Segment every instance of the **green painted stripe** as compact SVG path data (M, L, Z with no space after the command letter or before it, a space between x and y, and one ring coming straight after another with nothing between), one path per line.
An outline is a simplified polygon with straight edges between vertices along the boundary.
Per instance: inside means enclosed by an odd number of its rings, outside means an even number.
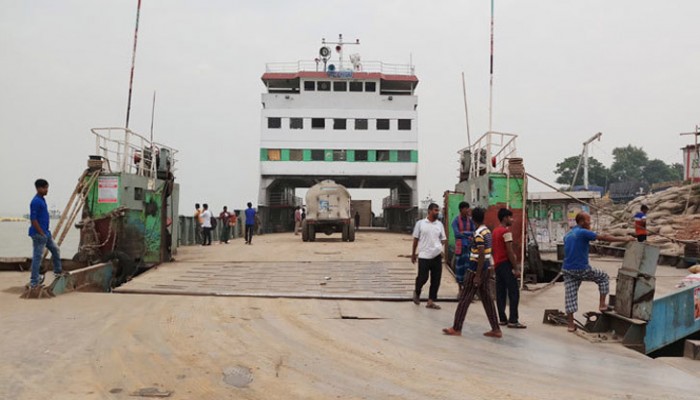
M367 161L356 161L356 151L359 151L363 149L355 149L353 150L346 150L346 160L343 162L377 162L377 150L367 150ZM280 161L291 161L291 149L272 149L260 148L260 161L271 161L268 156L268 150L280 150ZM410 161L399 161L398 155L401 150L389 150L389 158L388 162L405 162L418 163L418 150L410 150ZM312 149L301 149L302 153L302 161L313 161L311 157ZM324 149L324 161L333 161L333 149Z

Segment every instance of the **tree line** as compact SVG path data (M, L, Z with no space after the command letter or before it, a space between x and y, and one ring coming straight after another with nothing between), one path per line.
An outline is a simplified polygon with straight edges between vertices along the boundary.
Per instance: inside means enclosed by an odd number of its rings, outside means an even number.
M593 157L589 157L589 185L599 186L606 189L610 183L635 181L650 185L656 183L671 181L678 181L683 179L683 165L679 163L667 164L663 161L658 159L650 159L645 151L641 147L630 146L614 148L612 153L614 160L609 168ZM570 185L574 177L581 155L568 157L556 164L555 174L557 174L556 183ZM573 186L583 185L583 169L582 165Z

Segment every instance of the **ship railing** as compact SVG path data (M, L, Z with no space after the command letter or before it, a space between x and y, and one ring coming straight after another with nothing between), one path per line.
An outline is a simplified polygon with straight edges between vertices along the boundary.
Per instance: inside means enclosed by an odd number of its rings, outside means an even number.
M508 166L508 160L517 157L517 152L516 141L517 135L508 133L490 131L486 133L479 138L469 147L458 150L462 158L462 175L466 175L469 179L493 172L505 173Z
M105 128L94 128L90 130L96 137L95 155L105 161L110 172L123 172L142 176L153 177L166 175L170 173L174 174L176 170L176 155L178 151L172 147L151 141L145 137L126 128L109 127Z
M342 68L335 62L330 62L326 65L334 64L336 67L336 72L347 71L371 73L380 73L388 75L415 75L415 66L410 64L404 64L386 63L379 61L363 61L355 65L348 61ZM324 72L324 64L320 62L305 60L294 62L266 63L266 72L271 73L319 72Z
M411 193L403 193L396 195L391 195L383 198L382 203L382 209L393 208L409 208L412 206L411 197Z
M293 193L283 192L273 192L268 194L268 205L272 207L290 207L301 206L302 204L301 198L293 195Z

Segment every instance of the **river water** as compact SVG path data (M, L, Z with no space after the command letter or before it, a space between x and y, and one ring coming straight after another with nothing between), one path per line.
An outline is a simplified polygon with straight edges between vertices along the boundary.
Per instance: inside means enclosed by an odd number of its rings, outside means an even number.
M28 235L29 221L22 222L0 222L0 257L31 257L32 253L32 243L31 239ZM68 233L61 246L61 258L68 259L72 258L77 251L79 242L79 231L73 227ZM52 231L59 220L51 220L50 227Z

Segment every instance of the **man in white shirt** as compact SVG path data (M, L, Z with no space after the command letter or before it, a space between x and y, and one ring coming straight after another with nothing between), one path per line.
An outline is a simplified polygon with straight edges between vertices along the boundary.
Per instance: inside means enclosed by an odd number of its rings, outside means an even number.
M440 309L439 305L435 304L441 279L442 267L442 253L443 247L446 241L446 236L443 224L438 219L439 207L436 203L431 203L428 208L428 214L426 218L418 221L415 226L413 233L414 240L413 241L411 261L415 264L418 259L418 272L413 296L413 300L416 305L420 305L420 292L430 276L430 281L429 298L426 307L432 309Z
M302 219L301 207L297 206L295 210L294 217L295 225L294 230L294 234L298 236L301 227Z
M211 245L212 241L212 232L211 234L212 228L211 222L212 214L208 208L208 204L204 203L202 207L203 207L203 212L199 215L202 222L203 237L203 241L202 245L204 246Z

